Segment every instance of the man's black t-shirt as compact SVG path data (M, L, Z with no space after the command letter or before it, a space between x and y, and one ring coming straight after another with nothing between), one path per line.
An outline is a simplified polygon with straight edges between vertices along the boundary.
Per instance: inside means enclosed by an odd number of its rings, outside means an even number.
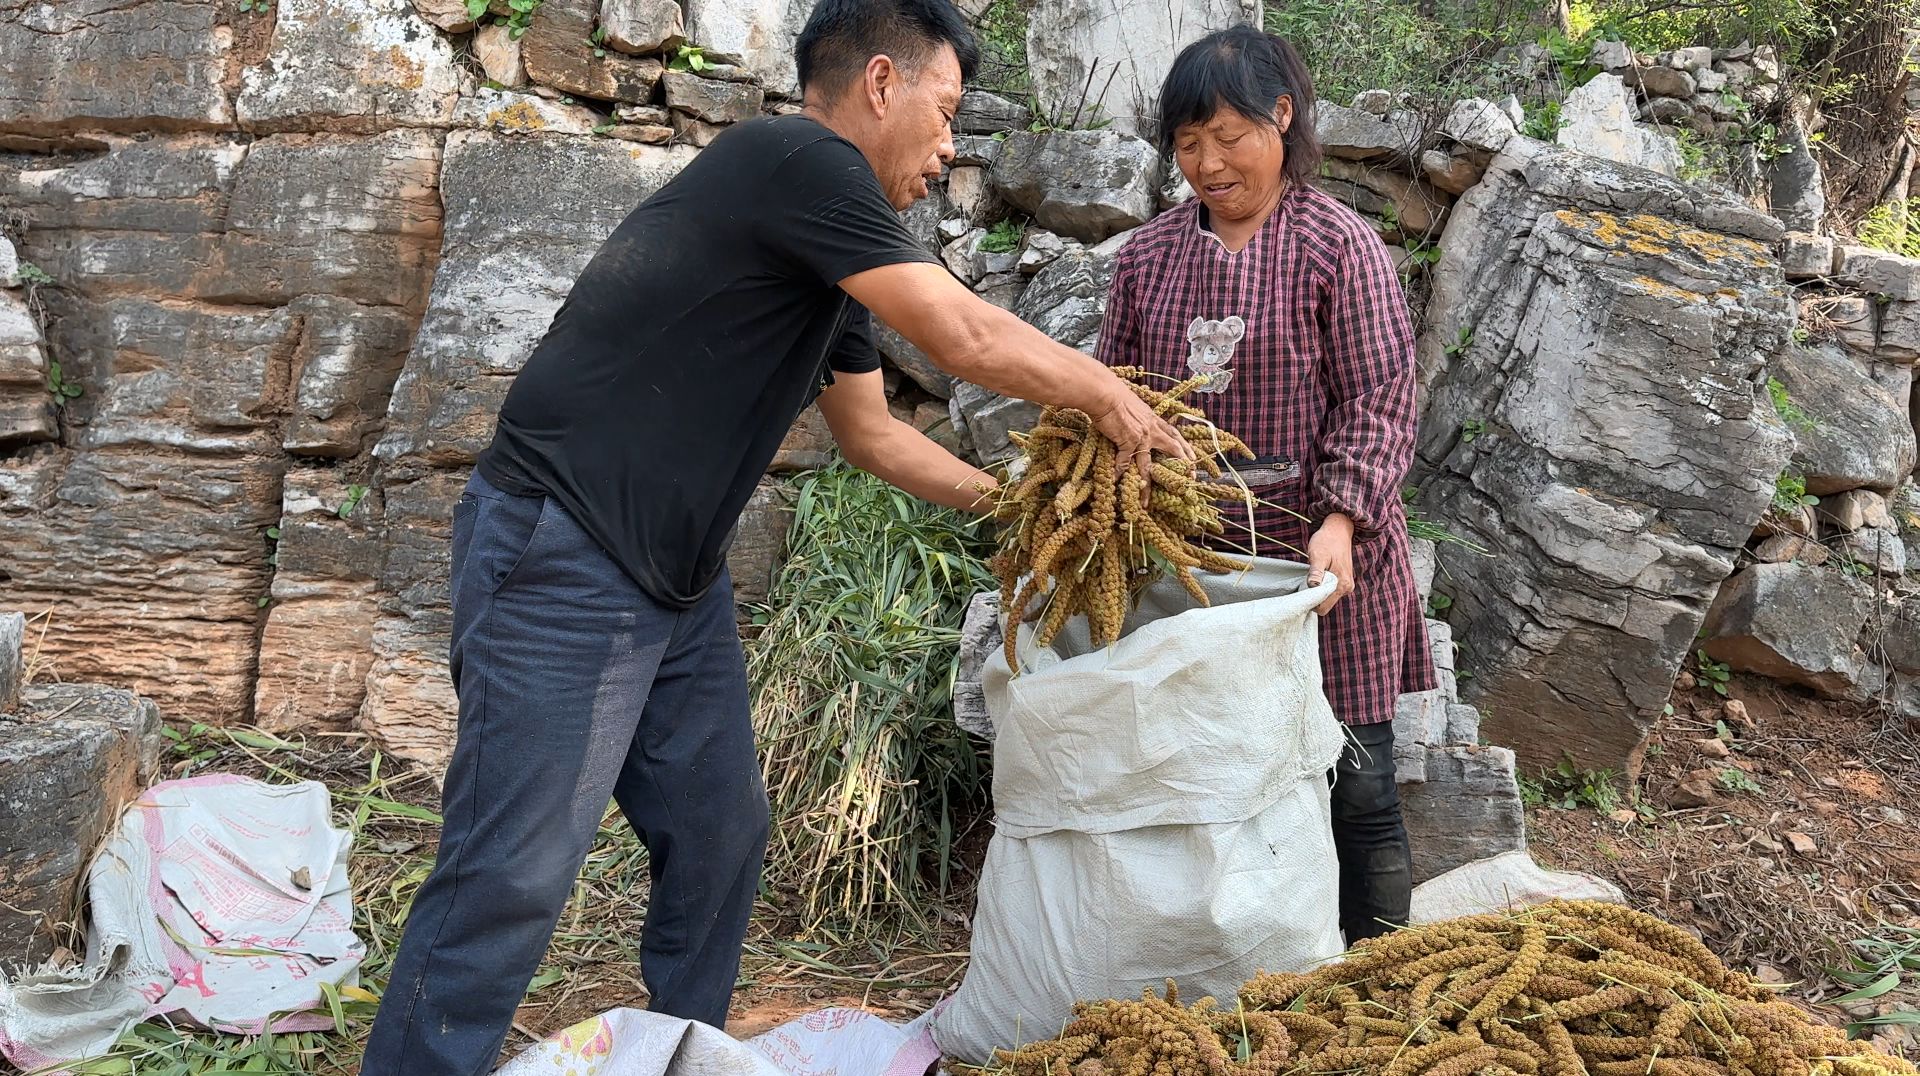
M698 602L719 576L739 515L795 418L834 371L865 372L879 367L867 312L835 286L849 275L890 264L935 260L907 231L859 149L809 118L795 116L746 122L719 137L674 179L628 215L585 268L504 401L493 441L477 464L488 480L508 492L552 495L658 602L683 609Z

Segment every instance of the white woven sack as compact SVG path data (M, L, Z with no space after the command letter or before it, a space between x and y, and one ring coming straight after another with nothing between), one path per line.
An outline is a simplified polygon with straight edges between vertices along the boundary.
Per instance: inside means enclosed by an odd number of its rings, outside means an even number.
M1084 619L1073 621L1047 649L1034 646L1031 627L1020 631L1022 674L1015 678L1001 653L988 659L983 687L996 730L994 748L996 830L981 879L969 970L956 997L934 1024L934 1037L945 1055L978 1064L995 1050L1058 1035L1077 1000L1134 997L1172 977L1186 996L1228 999L1257 972L1298 970L1334 957L1342 950L1337 917L1337 864L1331 838L1326 774L1341 750L1342 734L1321 689L1315 607L1333 592L1333 579L1308 589L1306 566L1262 559L1244 573L1200 576L1211 605L1199 608L1177 583L1164 579L1147 588L1116 645L1092 650Z

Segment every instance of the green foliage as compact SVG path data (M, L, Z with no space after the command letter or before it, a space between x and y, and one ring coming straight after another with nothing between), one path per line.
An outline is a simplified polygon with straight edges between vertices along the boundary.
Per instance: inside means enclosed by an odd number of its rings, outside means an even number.
M982 55L980 71L976 81L984 88L1019 98L1028 95L1031 90L1026 40L1028 25L1027 0L993 0L981 17L976 30Z
M1792 401L1786 386L1777 378L1769 377L1767 384L1767 389L1773 406L1778 416L1790 427L1798 431L1806 431L1815 428L1816 423L1797 407ZM1800 492L1804 496L1804 482L1802 480Z
M705 57L704 47L689 45L681 45L668 65L671 70L685 72L703 72L711 69L716 65Z
M271 0L237 0L236 9L243 14L266 14L270 8Z
M1717 694L1723 697L1727 696L1731 673L1730 667L1727 663L1714 661L1703 648L1696 651L1695 659L1699 680Z
M1763 791L1762 786L1743 770L1736 767L1729 767L1718 771L1717 782L1722 788L1729 791L1759 794Z
M22 284L30 288L51 285L55 282L53 278L40 267L30 262L20 262L17 268L17 274Z
M1434 266L1441 260L1442 252L1439 243L1416 237L1408 246L1409 264L1420 266Z
M1873 934L1850 942L1846 968L1828 968L1828 973L1835 981L1855 988L1852 992L1830 1000L1829 1005L1841 1005L1878 999L1899 989L1920 986L1920 927L1882 922ZM1868 1037L1876 1028L1891 1025L1920 1025L1920 1012L1901 1007L1887 1014L1860 1019L1849 1024L1846 1030L1855 1038Z
M1620 792L1617 786L1617 774L1610 770L1581 770L1571 757L1564 757L1553 769L1542 771L1538 780L1532 783L1535 791L1534 805L1566 810L1588 807L1605 814L1613 812L1620 806ZM1523 783L1523 800L1528 797Z
M1265 28L1286 38L1298 48L1322 99L1345 104L1362 91L1383 88L1408 91L1420 99L1443 97L1456 76L1445 61L1469 52L1470 31L1421 14L1419 4L1393 0L1286 0L1265 4Z
M1444 347L1445 356L1452 357L1461 354L1472 345L1474 338L1474 329L1469 326L1462 326L1457 332L1455 340Z
M1855 235L1861 244L1878 249L1911 257L1920 257L1920 227L1915 227L1913 222L1920 219L1920 199L1910 199L1903 202L1893 202L1876 205L1865 214L1855 227Z
M596 58L603 58L607 55L606 42L606 31L604 27L595 27L588 39L587 44Z
M1446 614L1454 604L1452 598L1444 593L1437 590L1428 595L1428 616L1433 619L1445 619Z
M49 361L48 388L54 397L57 405L64 406L67 401L83 396L84 389L82 385L66 377L61 363L57 360Z
M1484 434L1485 430L1485 422L1480 419L1469 419L1462 424L1461 439L1463 443L1471 443Z
M1776 481L1776 491L1773 498L1773 507L1783 512L1793 513L1804 507L1810 507L1819 504L1819 498L1806 493L1804 477L1784 472Z
M1707 142L1692 128L1676 128L1670 132L1680 153L1681 161L1677 178L1690 184L1705 184L1723 179L1729 173L1724 147Z
M996 223L981 240L978 245L978 250L984 253L995 254L1011 253L1018 250L1024 236L1025 227L1022 222L1009 218Z
M501 20L510 28L510 38L517 40L530 28L532 19L544 0L507 0L508 14ZM493 0L465 0L468 17L476 21L483 21L490 12Z
M1530 103L1524 106L1524 122L1521 129L1524 135L1542 141L1555 141L1563 124L1561 102L1556 100L1544 100Z
M1794 45L1820 30L1821 20L1812 0L1734 0L1703 4L1679 0L1577 0L1570 6L1575 26L1586 25L1598 39L1624 41L1637 52L1656 53L1697 45L1721 46L1742 40L1788 46L1784 59L1792 59Z
M997 585L983 565L991 538L983 525L909 496L864 473L838 463L801 481L790 538L796 554L783 568L768 604L754 619L762 628L750 647L748 667L774 823L765 876L769 889L787 898L808 929L843 938L873 938L898 929L933 930L933 904L948 888L955 841L985 787L982 752L950 720L951 689L957 666L959 630L970 594Z
M365 496L368 491L367 485L353 484L348 487L348 495L337 511L338 518L345 519L349 517Z

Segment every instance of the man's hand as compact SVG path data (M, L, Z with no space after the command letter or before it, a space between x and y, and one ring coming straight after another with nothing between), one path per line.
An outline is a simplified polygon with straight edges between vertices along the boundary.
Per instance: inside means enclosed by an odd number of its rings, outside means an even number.
M1329 569L1335 576L1337 581L1336 592L1315 609L1318 614L1325 615L1354 590L1353 547L1354 524L1348 516L1336 513L1328 516L1310 538L1307 551L1310 570L1308 585L1319 585Z
M1122 472L1129 466L1138 467L1149 483L1143 488L1143 505L1150 502L1152 452L1157 451L1190 461L1197 455L1191 445L1163 418L1155 414L1150 406L1133 392L1123 380L1114 375L1110 401L1104 408L1088 411L1096 428L1116 444L1116 462Z

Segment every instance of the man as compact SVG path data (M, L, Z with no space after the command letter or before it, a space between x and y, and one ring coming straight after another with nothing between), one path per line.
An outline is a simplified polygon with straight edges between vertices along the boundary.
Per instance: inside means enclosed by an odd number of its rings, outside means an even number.
M971 294L914 241L897 214L927 192L953 154L950 126L978 52L951 0L821 0L796 44L805 115L752 121L730 130L618 227L584 271L504 402L493 442L454 511L451 671L459 698L459 732L443 793L445 823L435 868L416 898L362 1065L363 1076L473 1076L490 1071L611 795L649 849L652 885L641 963L653 1010L724 1026L769 826L725 556L737 518L791 423L814 395L847 459L907 491L948 506L980 509L994 482L888 413L867 311L877 314L949 372L1011 396L1085 410L1138 466L1155 450L1188 455L1184 442L1104 367Z

